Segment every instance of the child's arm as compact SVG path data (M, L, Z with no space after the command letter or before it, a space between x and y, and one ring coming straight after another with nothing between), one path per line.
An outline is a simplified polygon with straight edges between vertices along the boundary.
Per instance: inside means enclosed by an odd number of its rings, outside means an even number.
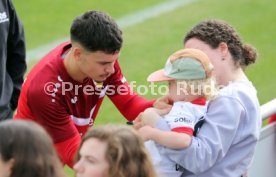
M172 149L182 149L187 147L191 144L192 136L189 135L184 133L172 132L174 131L167 132L154 128L153 128L158 120L161 119L161 115L167 114L170 110L170 108L168 109L164 109L162 110L154 108L148 108L142 113L141 118L140 117L143 126L139 130L140 136L141 134L145 141L146 140L152 140L159 144Z
M187 147L191 144L192 138L193 137L189 135L184 133L180 133L169 131L163 131L149 126L145 126L139 129L139 133L144 139L145 140L152 140L159 144L164 146L168 148L175 149L182 149Z

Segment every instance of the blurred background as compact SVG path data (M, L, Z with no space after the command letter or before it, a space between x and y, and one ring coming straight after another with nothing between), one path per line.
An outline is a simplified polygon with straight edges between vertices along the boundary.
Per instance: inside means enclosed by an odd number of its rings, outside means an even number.
M245 70L247 74L257 89L260 102L262 104L276 97L276 58L276 24L275 20L276 14L276 1L270 0L241 0L237 1L229 0L135 0L54 0L28 0L24 1L20 0L12 0L25 29L28 61L28 71L45 54L61 42L69 39L69 31L71 23L75 17L88 10L99 10L109 13L118 23L122 28L124 40L124 44L121 52L120 63L124 74L128 81L136 81L137 85L148 84L146 81L147 76L153 71L162 68L168 56L175 51L183 47L182 41L185 34L188 31L196 24L205 19L221 19L226 21L234 27L240 34L244 42L252 45L257 49L259 56L256 63ZM99 112L95 125L111 122L126 123L122 116L107 98L105 98L103 105ZM150 100L158 97L150 94L144 96Z

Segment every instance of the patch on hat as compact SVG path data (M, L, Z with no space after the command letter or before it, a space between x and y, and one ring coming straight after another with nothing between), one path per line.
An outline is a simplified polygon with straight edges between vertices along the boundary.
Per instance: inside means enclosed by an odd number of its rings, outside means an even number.
M147 80L151 82L155 82L173 80L189 80L204 79L210 77L213 69L213 65L210 62L208 57L205 53L198 49L186 48L187 49L182 49L177 51L170 56L167 61L165 65L165 68L160 70L156 71L148 76Z

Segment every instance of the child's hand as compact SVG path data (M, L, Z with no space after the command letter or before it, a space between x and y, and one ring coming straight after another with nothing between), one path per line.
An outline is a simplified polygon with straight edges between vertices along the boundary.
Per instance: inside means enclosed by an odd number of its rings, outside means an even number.
M134 123L133 127L138 130L139 129L144 126L147 125L154 127L154 126L159 119L161 118L159 114L157 113L158 111L154 108L149 108L147 109L143 112L139 114L133 122Z
M153 108L150 108L146 109L143 113L141 117L142 121L143 126L144 125L147 125L153 127L154 127L157 122L161 117L160 116L157 112L157 109Z
M154 127L157 122L161 117L161 115L167 114L170 110L170 108L159 110L161 109L152 108L148 108L142 113L141 118L141 120L143 125L148 125L152 127Z
M168 113L171 109L170 107L165 109L148 108L143 112L139 114L136 118L133 123L134 123L133 127L137 130L146 125L148 125L152 127L154 127L157 122L161 117L161 115L164 115Z

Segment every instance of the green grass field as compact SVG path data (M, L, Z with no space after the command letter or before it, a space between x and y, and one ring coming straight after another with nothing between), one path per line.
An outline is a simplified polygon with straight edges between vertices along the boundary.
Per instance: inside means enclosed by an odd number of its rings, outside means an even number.
M262 104L276 97L276 84L275 80L276 72L276 59L275 61L276 51L274 48L276 45L276 25L275 21L276 1L270 0L245 0L235 1L227 0L223 1L215 0L197 0L186 6L181 7L171 12L163 14L137 25L123 29L124 35L124 46L122 50L120 60L121 66L126 77L130 81L135 81L139 84L146 84L146 78L148 74L157 69L162 68L167 57L176 50L183 47L182 42L183 37L188 30L194 25L202 20L214 18L225 20L234 26L240 33L246 43L250 43L258 49L259 57L256 64L249 67L246 71L249 77L255 85L258 91L259 100ZM43 0L31 0L27 1L15 0L13 1L25 27L27 44L27 49L31 49L60 38L67 37L70 25L73 18L86 10L93 9L101 10L107 12L116 19L117 19L142 9L166 1L156 0L146 0L132 1L114 0L110 1L106 0L97 1L79 0L80 1L68 0L51 1ZM125 122L121 115L106 97L95 124L97 125L109 122ZM29 70L35 62L35 61L29 62ZM157 96L148 95L144 96L151 99Z

